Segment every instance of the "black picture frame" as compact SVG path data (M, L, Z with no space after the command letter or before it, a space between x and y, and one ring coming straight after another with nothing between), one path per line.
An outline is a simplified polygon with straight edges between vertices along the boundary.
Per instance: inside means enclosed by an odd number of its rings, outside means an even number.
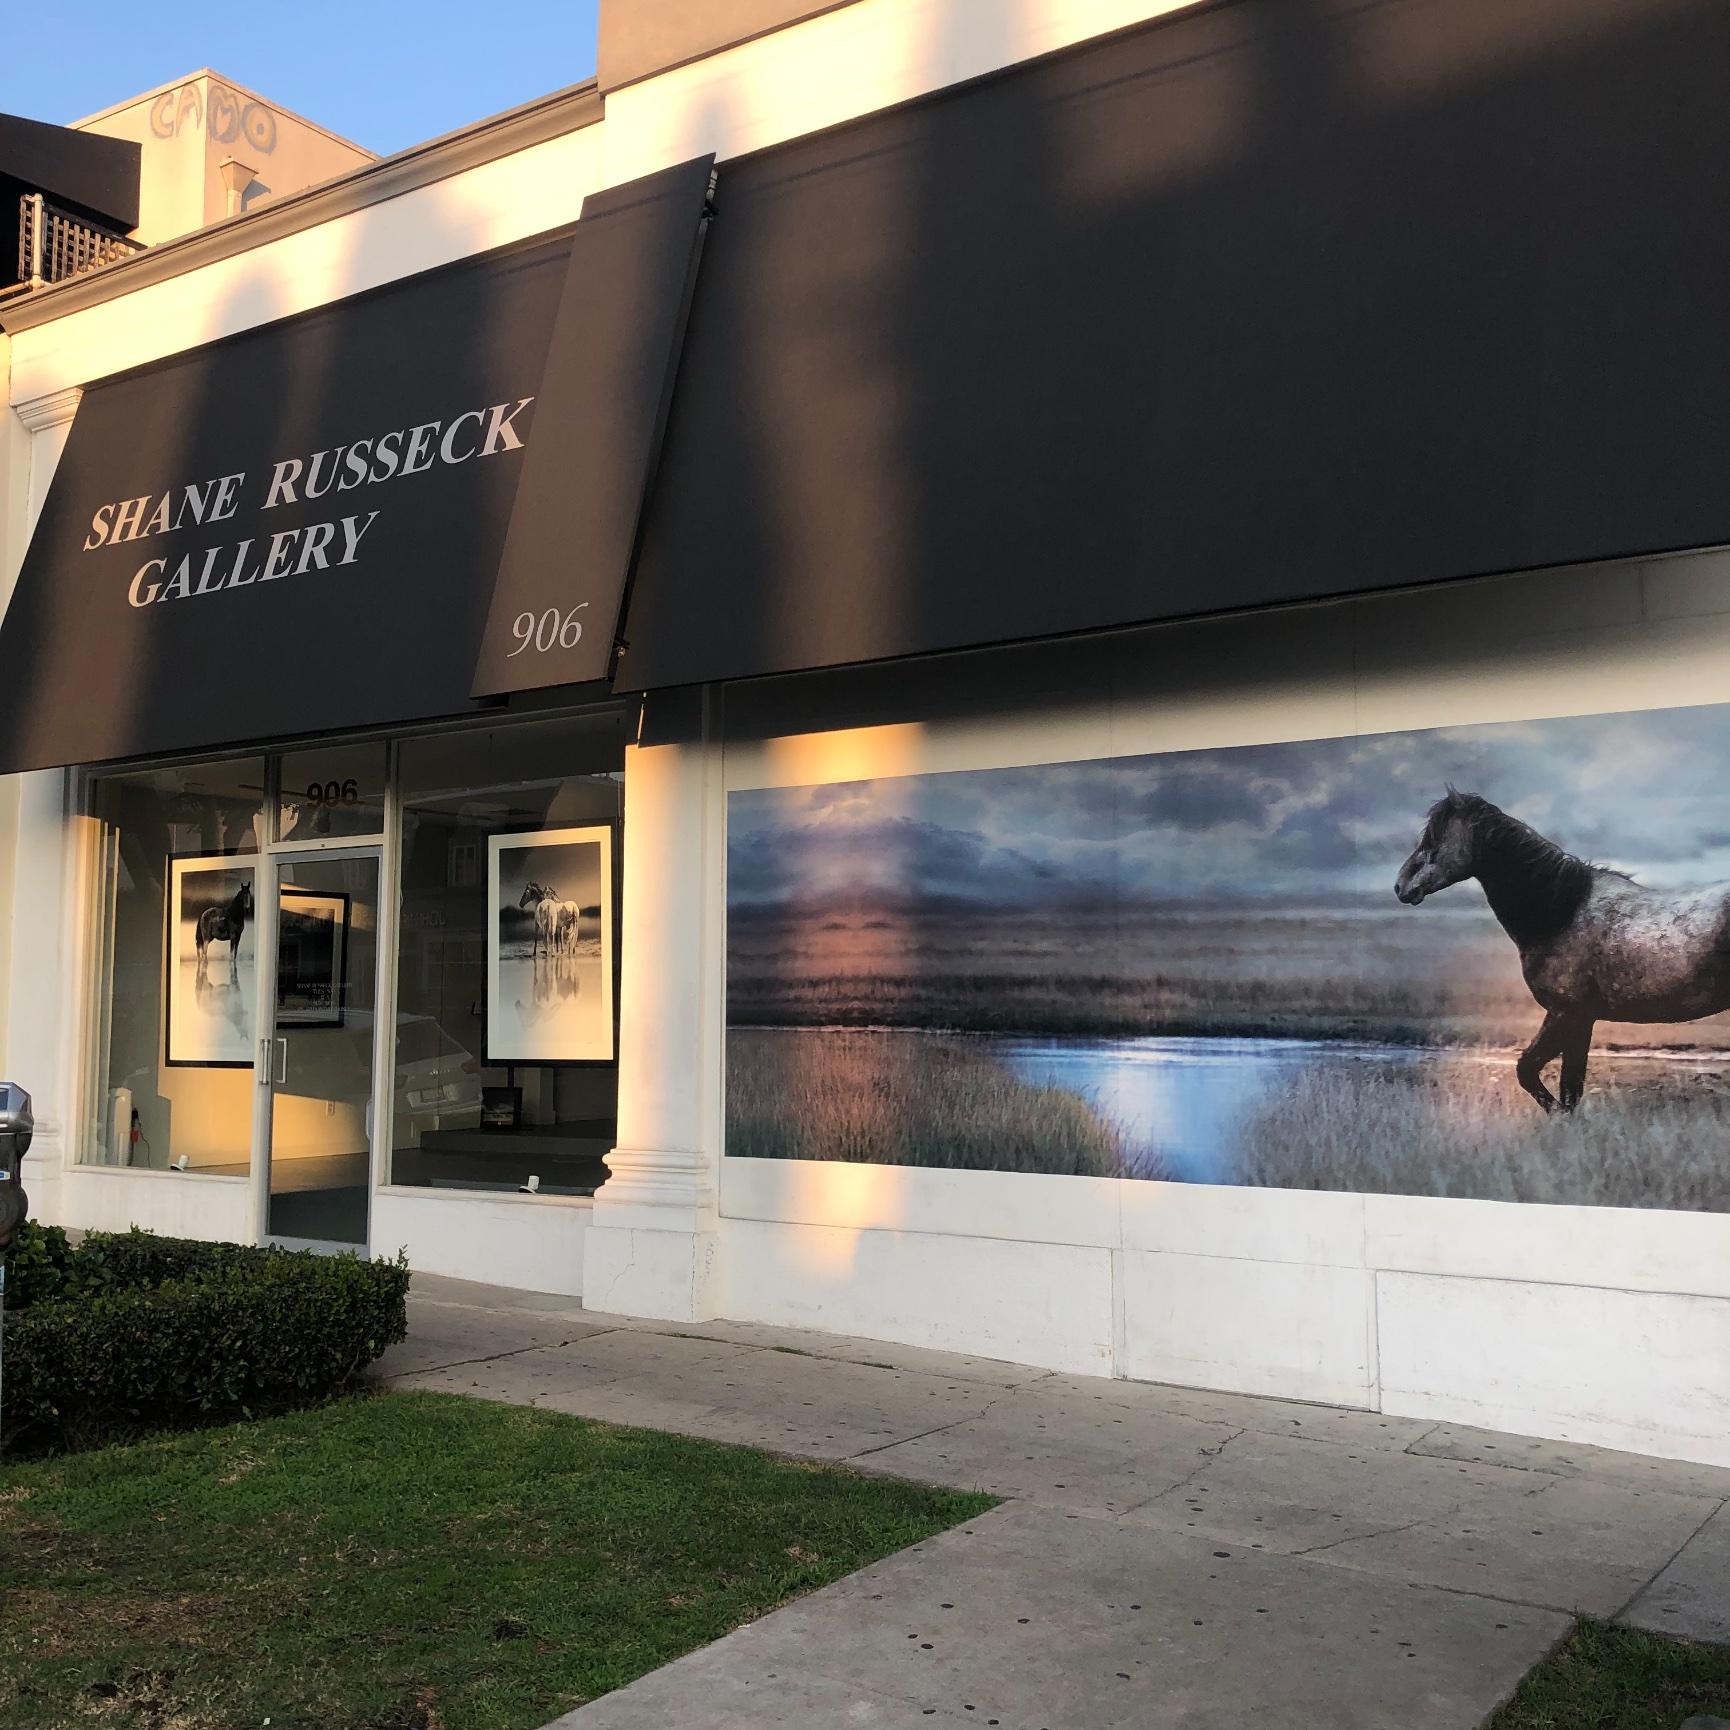
M277 946L275 1021L277 1028L340 1028L346 1024L347 964L352 898L347 891L323 891L290 884L280 885ZM330 931L327 956L317 939L319 922ZM331 910L321 923L315 903Z

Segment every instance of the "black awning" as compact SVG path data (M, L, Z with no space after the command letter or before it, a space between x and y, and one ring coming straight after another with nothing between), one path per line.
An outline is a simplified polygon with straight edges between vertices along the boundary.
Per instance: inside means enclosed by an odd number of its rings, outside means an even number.
M590 202L574 228L395 283L90 386L81 403L0 631L0 772L185 751L461 714L482 706L473 695L604 676L710 179L706 160ZM505 559L512 603L585 621L583 652L569 656L537 623L522 657L548 676L476 678L511 644L512 613L488 620L506 546L544 554L556 520L558 563ZM635 467L610 455L605 490L571 478L597 459L590 427L639 428ZM574 292L598 315L590 324L564 315Z
M624 580L632 564L645 496L656 465L702 244L713 177L713 157L706 157L585 199L578 233L584 244L566 277L541 386L537 438L523 456L523 474L472 684L476 698L605 677L611 672ZM584 583L585 572L617 574L603 592Z
M1248 0L1194 10L727 166L635 579L619 682L642 689L900 656L1730 540L1730 125L1730 35L1723 0L1302 0Z
M139 224L141 147L136 143L0 113L0 182L13 182L30 192L38 192L129 232Z

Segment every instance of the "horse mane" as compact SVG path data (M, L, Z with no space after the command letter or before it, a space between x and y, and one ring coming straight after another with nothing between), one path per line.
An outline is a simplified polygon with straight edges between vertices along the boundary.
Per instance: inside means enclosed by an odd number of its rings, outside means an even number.
M1597 874L1627 877L1575 855L1478 794L1462 792L1451 786L1429 813L1430 821L1459 817L1469 823L1476 838L1482 865L1477 874L1495 913L1511 931L1518 927L1536 934L1565 925L1585 899Z

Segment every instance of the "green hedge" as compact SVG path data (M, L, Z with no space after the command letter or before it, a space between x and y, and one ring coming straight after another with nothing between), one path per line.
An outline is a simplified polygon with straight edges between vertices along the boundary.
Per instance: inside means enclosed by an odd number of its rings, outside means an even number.
M101 1264L113 1282L75 1295L34 1301L9 1321L5 1338L3 1422L9 1434L80 1443L109 1430L243 1413L316 1397L339 1386L406 1334L407 1265L403 1260L377 1261L128 1234L89 1234L71 1258Z
M93 1231L86 1233L74 1254L99 1259L116 1283L124 1287L149 1288L180 1280L201 1280L228 1268L279 1260L287 1252L230 1243L159 1236L136 1228L123 1233Z
M35 1303L82 1295L112 1283L114 1277L101 1253L72 1246L63 1228L26 1220L20 1227L7 1262L5 1301L7 1313L13 1315Z

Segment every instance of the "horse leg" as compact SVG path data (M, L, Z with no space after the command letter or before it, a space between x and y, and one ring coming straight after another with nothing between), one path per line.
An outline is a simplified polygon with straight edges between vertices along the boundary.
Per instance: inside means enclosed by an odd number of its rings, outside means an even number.
M1544 1067L1562 1052L1566 1035L1567 1021L1555 1011L1549 1011L1537 1034L1521 1055L1516 1066L1517 1079L1522 1087L1546 1113L1555 1109L1557 1101L1544 1082L1542 1074Z
M1591 1042L1596 1022L1591 1018L1581 1018L1569 1022L1563 1036L1560 1088L1560 1107L1565 1112L1570 1112L1578 1105L1583 1094Z

